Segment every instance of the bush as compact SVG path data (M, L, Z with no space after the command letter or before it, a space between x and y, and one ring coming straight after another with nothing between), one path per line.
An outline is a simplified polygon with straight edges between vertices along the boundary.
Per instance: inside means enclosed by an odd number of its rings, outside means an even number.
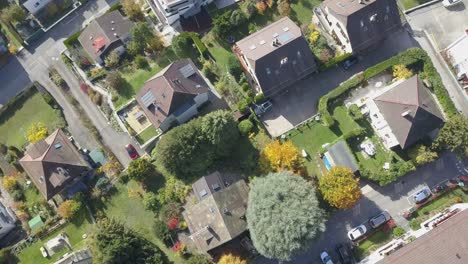
M142 201L144 206L146 210L156 211L158 210L160 206L157 195L151 192L146 192L143 197Z
M125 185L130 181L130 178L128 174L126 173L122 173L119 177L118 179L120 183L121 183Z
M171 241L171 233L166 223L165 222L160 220L161 219L156 219L154 224L153 225L153 229L156 236L158 238L168 245Z
M134 60L134 65L136 69L141 69L148 68L149 66L148 61L141 55L137 55Z
M65 40L63 42L67 49L71 49L73 46L77 46L80 45L79 40L78 42L78 37L79 37L82 31L79 31L73 34Z
M183 32L173 38L171 47L176 55L181 58L188 57L190 57L193 50L192 47L192 42L193 42L191 34L188 32Z
M81 202L74 200L68 200L64 202L58 207L58 214L63 218L68 220L74 217L81 207Z
M345 53L345 54L338 56L336 56L332 58L327 62L321 65L319 69L320 71L324 71L348 59L351 55L351 53Z
M263 93L258 93L260 94L255 95L254 100L254 102L258 104L264 102L266 99Z
M357 121L365 119L364 118L364 117L358 106L356 104L352 104L348 109L348 112L350 116L351 116L353 120Z
M420 220L414 219L410 221L409 224L410 228L413 230L417 230L421 228L420 226L421 222Z
M19 185L17 179L13 176L8 176L4 177L2 182L4 187L5 188L7 192L11 193L18 189L19 187Z
M109 88L119 93L120 92L122 91L123 86L124 86L126 81L125 80L121 75L120 73L116 71L113 71L109 73L106 78L106 82Z
M250 120L247 119L242 121L238 124L238 128L241 134L245 136L250 134L250 133L253 129L254 125L253 124Z
M399 237L405 234L406 232L403 228L399 227L395 227L393 230L393 233L394 237Z
M236 56L232 55L231 54L228 58L227 65L227 69L230 74L238 81L242 73L242 68L240 63Z
M24 200L24 193L22 189L20 188L18 188L14 190L11 194L12 197L15 202L22 201Z
M250 87L248 83L246 82L245 82L241 84L241 88L244 92L248 92L250 89Z

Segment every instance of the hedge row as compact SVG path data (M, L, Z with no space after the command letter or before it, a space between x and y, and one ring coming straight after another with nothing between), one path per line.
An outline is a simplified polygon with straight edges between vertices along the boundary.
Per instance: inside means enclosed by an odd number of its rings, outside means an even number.
M351 55L351 53L345 53L345 54L338 56L336 56L331 59L326 63L320 66L319 70L321 71L325 71L326 70L333 67L339 63L344 61L350 57Z
M66 47L66 48L70 50L73 46L78 45L79 45L78 37L80 36L81 32L82 31L79 31L75 33L71 35L71 36L64 40L64 42L63 42Z
M191 35L191 37L200 54L204 57L205 57L207 53L207 49L205 45L200 39L198 34L194 32Z
M420 74L422 79L427 79L432 85L435 94L438 100L444 109L445 113L450 117L456 114L457 111L445 88L439 75L426 52L419 48L410 48L387 60L377 64L369 68L346 81L336 88L320 98L318 105L318 110L327 126L332 126L336 123L328 109L329 103L333 100L344 95L351 90L357 87L365 80L367 80L387 70L391 70L393 66L398 64L411 65L419 62L423 62L423 72Z

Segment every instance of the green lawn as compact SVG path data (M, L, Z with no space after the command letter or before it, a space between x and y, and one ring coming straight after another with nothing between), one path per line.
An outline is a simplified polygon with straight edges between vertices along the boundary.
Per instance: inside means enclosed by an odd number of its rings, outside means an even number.
M360 126L349 116L347 108L344 106L339 106L334 109L333 114L333 118L338 122L338 126L342 134L344 134L355 129L358 129Z
M300 22L299 26L311 23L311 21L313 13L313 8L321 3L323 1L315 0L294 0L296 1L292 1L291 8L291 12L290 16L294 18L296 18L296 20Z
M155 236L152 228L155 217L155 213L145 210L140 198L129 198L128 192L128 188L139 191L141 193L145 193L141 189L140 185L132 181L128 183L128 187L119 183L116 183L117 193L113 194L106 204L96 205L99 209L103 211L106 216L119 220L155 244L162 249L169 259L175 263L185 263L182 259L174 254L171 249L166 248L164 244Z
M18 256L20 263L29 264L44 264L51 263L55 261L67 251L66 249L62 250L62 251L55 254L51 257L47 259L42 257L41 253L39 249L45 243L52 238L63 232L67 234L73 250L76 250L85 247L85 241L82 237L83 234L90 234L92 230L93 225L88 213L86 209L82 207L82 210L78 214L71 222L66 224L61 228L53 232L53 233L42 239L37 241L30 246L24 249Z
M32 90L30 95L18 100L4 112L0 114L0 142L7 145L12 145L20 148L27 143L25 133L32 123L41 122L47 126L50 134L57 127L57 123L61 118L58 113L53 110L44 100L40 93ZM35 89L34 87L30 89Z
M386 233L381 230L377 230L374 234L370 235L367 239L362 242L355 248L355 252L359 260L360 259L361 259L380 247L392 240L392 236L393 237L391 232L387 233Z
M7 39L19 49L21 46L22 48L22 42L15 37L15 36L4 23L4 22L0 20L0 28L1 28L3 33L6 35Z
M458 188L451 191L440 196L426 205L419 209L413 213L414 219L420 222L422 222L428 219L434 215L449 207L457 202L456 200L459 196L465 204L468 202L468 192L464 191Z
M405 10L407 10L409 9L417 6L428 2L432 0L400 0L400 3L404 6Z
M144 130L139 134L135 136L137 140L140 144L144 144L146 142L150 139L160 134L153 126L150 126Z

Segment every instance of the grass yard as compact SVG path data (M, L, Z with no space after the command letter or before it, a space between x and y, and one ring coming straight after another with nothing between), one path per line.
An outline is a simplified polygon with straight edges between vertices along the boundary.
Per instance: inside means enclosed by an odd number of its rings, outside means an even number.
M359 260L368 255L373 251L387 243L392 240L393 237L391 232L387 233L382 231L383 230L379 230L374 233L375 234L370 235L367 239L360 243L355 249L356 256L357 256Z
M144 130L139 134L135 136L137 140L140 144L144 144L146 142L150 139L160 134L153 126L150 126Z
M406 10L428 2L432 0L400 0L400 2Z
M299 26L311 23L311 21L313 13L313 8L319 5L322 1L316 0L296 0L291 2L291 12L290 17L295 18L295 20L300 22Z
M450 191L442 195L437 198L413 213L414 219L417 221L422 222L426 220L445 209L456 203L458 198L461 198L464 203L468 203L468 192L458 188Z
M65 249L55 254L49 258L43 258L39 249L45 243L52 238L63 232L67 234L73 250L76 250L82 248L86 245L82 237L83 234L90 234L92 230L93 225L86 208L83 207L76 217L70 222L66 224L61 228L55 231L46 237L42 239L37 241L30 246L24 249L18 256L20 263L24 263L27 264L31 263L38 264L44 264L51 263L55 261L68 250Z
M23 97L15 102L6 110L0 114L0 142L7 145L12 145L20 148L26 144L27 140L25 136L25 133L32 123L41 122L47 126L49 133L56 129L58 123L62 117L47 104L40 93L36 91L31 91L29 95ZM35 89L34 87L30 89Z
M146 238L155 244L167 255L169 259L175 263L184 263L184 260L174 254L171 249L166 248L164 244L155 236L152 229L155 216L155 214L145 209L140 198L129 198L128 191L130 189L139 191L140 193L144 193L140 185L133 181L132 181L126 186L116 182L117 193L113 194L106 204L95 205L104 212L105 215L120 221Z
M9 29L6 25L1 19L0 21L0 26L1 30L6 36L9 42L10 42L18 48L22 47L22 42L17 38L15 36Z
M334 109L333 114L333 118L337 121L338 125L339 128L342 134L344 134L355 129L357 129L360 127L350 116L346 107L344 106L339 106Z

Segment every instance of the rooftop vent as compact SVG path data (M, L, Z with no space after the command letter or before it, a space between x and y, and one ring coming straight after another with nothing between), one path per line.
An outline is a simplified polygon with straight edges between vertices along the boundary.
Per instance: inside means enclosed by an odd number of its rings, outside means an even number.
M359 4L364 4L364 1L363 0L359 0Z
M93 38L93 36L90 36L89 39L92 40Z
M115 20L114 22L112 19L111 24L115 24Z
M343 3L339 2L338 1L337 6L341 8L345 8L345 5ZM360 0L360 1L361 1L362 0Z
M118 34L117 33L113 33L113 35L117 37Z
M280 35L277 33L275 33L272 35L274 39L275 38L276 38Z
M283 30L284 31L286 32L289 31L289 27L284 27Z
M199 192L201 198L202 197L203 197L207 195L207 191L204 189Z
M400 115L403 117L405 117L409 116L410 112L411 114L411 110L408 110L404 112Z
M212 185L212 187L215 192L221 189L219 184L217 183L216 183Z
M248 48L251 50L257 49L256 48L256 46L254 45L252 45Z
M115 31L115 28L113 27L112 26L111 31Z
M276 38L274 38L272 42L272 46L274 47L278 47L280 44L279 40Z
M261 45L263 45L267 42L265 40L261 40L259 43Z
M56 149L59 149L63 146L59 143L58 143L54 145L55 150Z
M203 87L201 85L197 84L195 87L199 89L199 88Z

